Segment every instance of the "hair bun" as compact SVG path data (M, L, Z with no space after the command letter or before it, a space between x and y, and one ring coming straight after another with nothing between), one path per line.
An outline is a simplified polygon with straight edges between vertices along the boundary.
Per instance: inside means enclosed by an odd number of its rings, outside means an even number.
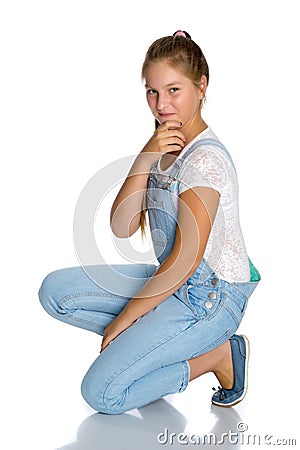
M191 36L185 31L180 30L176 31L173 35L173 37L180 36L182 36L186 38L191 39Z

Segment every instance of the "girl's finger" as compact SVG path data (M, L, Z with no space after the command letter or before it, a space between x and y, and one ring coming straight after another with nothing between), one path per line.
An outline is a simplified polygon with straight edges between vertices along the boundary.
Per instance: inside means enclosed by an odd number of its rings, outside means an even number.
M163 146L170 146L177 145L181 147L182 149L185 145L185 144L182 140L182 139L175 137L168 137L170 138L166 138L163 142Z
M170 120L171 121L167 121L160 125L159 128L166 129L170 129L181 128L182 126L182 122L178 121L174 121Z
M161 140L169 139L173 138L175 139L179 139L184 143L186 142L186 138L182 132L177 129L170 129L166 130L161 130L158 135L157 138Z
M168 129L170 130L165 130L163 137L176 137L180 139L184 142L186 141L186 137L184 135L180 130L176 129Z

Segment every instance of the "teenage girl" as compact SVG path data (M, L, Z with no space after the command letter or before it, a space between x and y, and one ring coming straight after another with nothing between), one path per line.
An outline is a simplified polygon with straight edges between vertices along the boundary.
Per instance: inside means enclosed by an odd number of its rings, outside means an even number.
M100 354L89 369L82 382L82 395L91 407L102 413L117 414L145 405L166 395L184 391L190 381L207 372L214 372L221 387L213 394L212 403L221 406L233 406L244 398L247 388L247 370L249 354L249 343L246 337L234 334L244 314L248 299L260 280L260 276L248 257L239 222L237 174L229 153L202 118L201 111L209 80L209 69L202 51L186 32L178 31L174 35L158 39L148 49L142 70L148 104L156 120L156 131L136 158L112 206L111 213L111 230L118 238L128 238L140 228L145 233L147 212L154 250L159 264L129 264L88 266L88 272L82 267L67 268L50 273L43 282L39 292L41 304L50 315L69 324L89 330L103 336ZM95 280L106 280L103 284Z

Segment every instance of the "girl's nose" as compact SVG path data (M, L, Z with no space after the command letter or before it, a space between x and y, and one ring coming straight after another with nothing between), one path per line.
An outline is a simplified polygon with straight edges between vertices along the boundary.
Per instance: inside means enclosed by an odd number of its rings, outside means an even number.
M160 94L157 98L157 103L156 107L158 112L162 112L168 105L168 99L166 95L164 95Z

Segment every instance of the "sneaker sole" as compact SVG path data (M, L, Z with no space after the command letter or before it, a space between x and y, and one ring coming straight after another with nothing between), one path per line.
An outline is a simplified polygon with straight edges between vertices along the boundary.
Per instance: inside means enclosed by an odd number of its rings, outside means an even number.
M248 339L245 335L241 335L244 339L246 348L246 352L245 371L245 382L243 394L239 398L234 401L230 403L225 404L216 402L212 400L212 404L222 407L230 407L235 405L239 403L245 398L248 388L248 370L250 351L250 344Z

